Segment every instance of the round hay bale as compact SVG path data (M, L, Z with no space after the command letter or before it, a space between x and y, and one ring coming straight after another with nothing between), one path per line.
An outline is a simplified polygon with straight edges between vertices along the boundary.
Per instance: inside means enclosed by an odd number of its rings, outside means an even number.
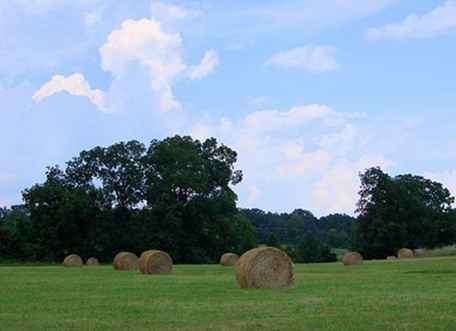
M166 253L162 251L158 250L150 250L142 253L138 263L139 267L141 273L146 274L168 274L172 272L173 264L172 258Z
M82 267L83 265L83 261L81 257L75 254L71 254L65 258L63 262L63 266L68 267Z
M98 266L99 264L99 263L98 259L94 257L90 257L86 262L86 265L89 266Z
M149 251L144 251L140 256L138 260L138 267L140 271L144 269L145 268L144 263L145 265L145 257L149 254L154 252L156 250L147 250Z
M403 248L399 250L397 255L399 259L406 259L415 258L414 253L411 249L405 248Z
M415 257L423 257L427 254L426 253L425 249L416 249L412 252L414 252Z
M396 260L397 259L396 256L389 256L388 255L387 260Z
M259 247L248 251L241 256L236 265L236 279L240 288L287 288L292 286L294 282L293 262L287 254L281 250L273 247Z
M113 262L113 266L115 270L136 270L138 267L138 258L135 254L128 252L119 252L115 257Z
M361 254L357 252L348 252L343 256L342 261L345 266L359 265L363 264L363 258Z
M239 259L239 257L237 254L233 253L226 253L222 255L220 259L220 264L224 266L234 266Z

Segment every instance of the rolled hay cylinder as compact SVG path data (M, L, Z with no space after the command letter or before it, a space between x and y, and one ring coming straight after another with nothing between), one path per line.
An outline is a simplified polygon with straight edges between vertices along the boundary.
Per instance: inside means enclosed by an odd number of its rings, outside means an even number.
M403 248L399 250L397 255L399 259L408 259L413 258L415 257L414 253L411 249L405 248Z
M64 259L63 264L64 267L82 267L83 265L83 261L81 257L75 254L71 254Z
M98 259L94 257L90 257L86 262L86 265L89 266L98 266L99 264L99 263Z
M414 256L417 257L423 257L427 254L426 253L425 249L416 249L412 252L414 252Z
M113 261L113 266L115 270L126 270L126 271L139 269L138 268L138 258L135 254L128 252L119 252L115 257Z
M241 256L236 264L236 279L240 288L288 288L294 285L294 281L293 262L287 254L281 250L273 247L259 247L248 251Z
M239 257L237 254L233 253L226 253L222 255L220 259L220 264L224 266L234 266L239 259Z
M388 255L387 260L396 260L397 259L396 256L389 256Z
M172 272L173 264L172 258L165 252L158 250L150 250L142 253L139 259L138 263L140 272L144 274L169 274Z
M343 256L342 261L345 266L348 266L359 265L363 264L363 258L361 254L357 252L348 252Z

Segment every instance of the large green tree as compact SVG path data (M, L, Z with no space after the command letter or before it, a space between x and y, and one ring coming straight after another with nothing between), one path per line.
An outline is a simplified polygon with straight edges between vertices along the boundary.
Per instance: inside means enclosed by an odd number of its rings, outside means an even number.
M379 168L372 168L360 175L361 183L360 198L357 205L358 219L356 238L356 246L367 258L383 258L389 255L393 255L401 247L417 248L422 247L434 247L451 243L454 239L454 218L450 208L454 200L448 189L444 188L441 184L419 176L403 175L392 177L385 173Z
M83 152L68 162L64 172L55 166L48 169L45 182L34 186L23 193L25 205L30 212L30 218L34 235L32 241L36 248L36 258L58 260L71 251L83 256L96 255L107 260L120 250L130 250L137 253L147 249L156 248L168 251L177 262L213 262L228 249L239 252L252 247L255 240L253 228L240 216L236 207L237 197L231 187L242 181L242 172L233 168L237 158L236 152L212 139L201 142L190 137L177 136L161 140L154 140L148 147L136 141L123 142L106 147L97 147ZM240 232L245 231L245 238Z

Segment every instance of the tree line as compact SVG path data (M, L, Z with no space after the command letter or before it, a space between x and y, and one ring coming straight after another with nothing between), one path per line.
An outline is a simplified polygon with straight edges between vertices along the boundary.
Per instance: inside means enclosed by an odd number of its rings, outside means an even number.
M290 213L273 213L255 209L237 209L237 196L231 188L242 181L242 171L235 169L237 155L235 151L211 138L201 142L190 137L175 136L161 140L154 140L147 146L137 141L123 142L82 152L65 164L64 170L55 165L47 169L45 182L34 185L23 192L23 205L0 209L0 259L36 261L58 261L71 252L85 257L96 256L102 261L110 261L117 252L126 250L138 253L151 248L161 249L169 253L177 263L214 263L224 253L229 251L240 254L260 244L282 247L298 262L323 262L336 260L331 248L355 249L368 258L382 258L395 253L400 247L419 248L432 248L456 242L456 213L453 208L454 198L442 184L418 176L408 175L390 176L378 168L371 168L360 174L361 185L355 218L341 213L317 218L309 210L297 209Z
M124 250L139 253L147 249L154 248L167 251L177 263L202 263L213 262L225 251L242 252L257 245L254 228L238 211L236 205L237 197L231 187L242 181L242 172L233 168L237 158L236 152L212 139L201 142L188 137L175 136L161 141L153 140L148 147L137 141L115 144L108 147L97 147L82 153L68 162L63 170L56 166L47 169L45 182L31 187L23 192L24 205L8 211L2 210L3 220L0 229L0 254L4 257L27 260L48 261L60 261L68 253L76 253L84 257L97 256L100 260L110 261L117 252Z

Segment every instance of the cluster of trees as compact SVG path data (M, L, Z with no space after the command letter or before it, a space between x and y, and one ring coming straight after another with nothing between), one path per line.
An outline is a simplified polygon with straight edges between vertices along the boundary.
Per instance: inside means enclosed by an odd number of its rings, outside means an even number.
M177 136L161 140L153 140L147 147L136 140L84 151L68 162L63 170L56 166L47 169L45 182L31 187L23 192L24 204L7 209L0 209L0 258L36 261L58 261L71 252L85 257L96 256L102 261L110 261L117 252L126 250L138 253L151 248L166 250L177 263L215 263L223 253L230 251L240 254L259 244L281 247L297 262L324 262L336 260L331 248L355 249L368 258L384 258L395 253L400 248L430 248L456 243L456 212L452 207L454 200L449 191L439 183L418 176L406 175L391 177L379 168L371 168L360 174L361 182L360 196L357 206L357 218L339 214L318 218L309 211L298 208L291 213L271 213L256 209L238 209L236 205L237 197L231 187L242 181L242 172L233 168L237 158L236 152L212 139L201 142L188 137Z
M68 162L64 171L55 166L47 169L45 183L32 186L23 192L24 205L10 210L2 210L0 226L0 256L28 260L59 261L68 253L76 253L84 257L95 256L108 262L120 249L139 253L151 247L168 251L176 262L204 263L216 261L223 252L230 251L241 253L257 245L254 229L245 217L238 212L236 205L237 196L229 186L238 184L242 179L242 172L233 168L237 157L236 152L212 139L201 142L188 137L175 136L161 141L153 140L148 147L136 141L115 144L105 148L99 147L81 152L79 156Z
M315 217L309 210L297 209L290 213L274 213L268 212L258 209L242 209L241 213L247 217L257 230L259 241L270 246L281 246L293 257L296 262L328 262L336 260L336 256L331 252L331 248L342 248L349 249L352 245L353 231L356 219L350 216L341 214L334 214L319 218Z
M379 168L370 168L360 175L361 185L360 196L357 206L358 219L353 244L353 248L359 251L367 258L384 258L390 255L395 255L398 249L405 247L413 249L418 248L433 248L456 243L456 212L452 207L454 200L449 191L439 183L419 176L414 176L409 174L392 177L384 172Z

